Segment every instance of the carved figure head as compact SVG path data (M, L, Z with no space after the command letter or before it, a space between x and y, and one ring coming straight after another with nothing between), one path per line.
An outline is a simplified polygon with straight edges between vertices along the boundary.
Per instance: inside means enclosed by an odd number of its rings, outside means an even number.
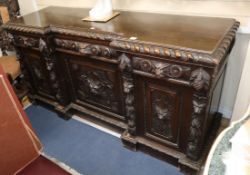
M204 69L201 68L196 70L191 73L191 78L190 76L191 83L194 88L199 91L200 90L204 88L204 89L208 89L209 86L210 76Z
M166 107L164 108L160 106L156 105L155 107L155 111L157 115L158 118L162 120L163 119L169 119L170 115L171 115L169 109Z

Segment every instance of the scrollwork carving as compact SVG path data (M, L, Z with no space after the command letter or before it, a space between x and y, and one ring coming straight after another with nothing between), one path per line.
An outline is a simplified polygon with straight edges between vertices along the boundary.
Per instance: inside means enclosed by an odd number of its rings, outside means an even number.
M187 77L190 74L191 68L184 66L162 62L145 59L134 57L133 63L135 68L136 69L149 73L154 74L158 77L175 78Z
M60 39L54 39L56 46L62 48L72 50L78 52L82 54L89 54L93 55L106 57L110 57L114 56L114 52L111 48L104 46L96 45L88 43L79 42L75 41Z
M39 40L35 38L28 37L19 35L15 35L14 34L13 39L14 44L19 46L26 47L38 47L39 45Z

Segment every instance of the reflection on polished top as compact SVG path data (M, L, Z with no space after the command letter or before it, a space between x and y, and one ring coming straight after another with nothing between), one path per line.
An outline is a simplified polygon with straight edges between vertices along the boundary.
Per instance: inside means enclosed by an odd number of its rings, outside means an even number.
M20 25L30 26L40 28L45 28L49 26L53 26L67 28L74 28L74 30L78 30L94 28L95 32L99 30L106 32L110 32L122 35L123 38L137 37L138 41L143 41L163 44L166 45L171 45L198 50L204 52L212 53L216 48L225 35L234 24L236 20L222 18L202 17L186 16L170 15L147 13L143 13L122 11L120 15L112 19L106 23L88 22L80 20L87 16L89 9L62 7L49 7L36 12L32 13L10 22Z

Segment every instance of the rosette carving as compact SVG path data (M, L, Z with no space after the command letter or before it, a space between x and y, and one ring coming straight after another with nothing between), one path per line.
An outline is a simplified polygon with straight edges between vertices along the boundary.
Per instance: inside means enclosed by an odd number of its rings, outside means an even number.
M153 74L157 77L176 78L187 77L190 73L191 68L187 67L188 66L183 66L175 64L165 63L167 62L162 62L151 60L135 57L134 58L134 63L133 61L134 67L134 68L142 71L145 72Z
M55 43L56 46L60 48L71 50L78 52L82 54L91 54L96 56L111 57L115 55L114 51L110 48L105 46L103 46L87 43L74 41L70 40L60 39L54 39Z

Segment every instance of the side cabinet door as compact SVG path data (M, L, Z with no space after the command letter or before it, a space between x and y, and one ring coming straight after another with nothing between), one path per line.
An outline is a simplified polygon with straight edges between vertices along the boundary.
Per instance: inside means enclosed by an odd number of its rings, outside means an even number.
M53 99L54 97L54 96L49 79L48 73L46 70L46 66L44 62L40 53L40 52L32 50L25 49L22 54L23 54L24 63L28 69L28 70L30 74L30 80L33 87L33 88L37 94L48 97Z
M139 129L139 133L143 136L160 143L179 148L186 142L180 138L185 138L185 126L181 124L191 115L189 110L185 111L188 107L184 105L186 101L190 100L188 96L190 95L185 92L184 88L176 87L167 83L162 80L155 80L147 78L140 77L138 83L137 91L138 98L137 102L138 113L139 121L138 119Z

